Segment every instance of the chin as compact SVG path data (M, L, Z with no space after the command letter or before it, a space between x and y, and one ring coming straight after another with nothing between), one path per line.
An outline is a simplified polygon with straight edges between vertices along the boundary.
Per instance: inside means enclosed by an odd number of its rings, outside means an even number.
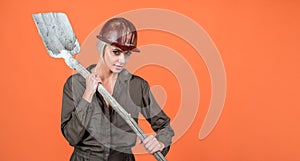
M113 73L119 73L124 69L118 70L120 69L115 69L111 70L112 72Z

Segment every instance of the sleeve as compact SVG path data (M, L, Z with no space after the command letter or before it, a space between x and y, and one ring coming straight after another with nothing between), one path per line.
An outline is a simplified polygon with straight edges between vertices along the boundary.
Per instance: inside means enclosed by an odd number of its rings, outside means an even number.
M85 128L88 124L91 116L90 117L91 112L91 108L89 108L90 104L89 102L84 99L80 96L78 96L78 91L77 93L73 92L73 87L74 89L78 85L78 81L74 78L70 77L65 84L63 90L62 108L61 117L61 128L63 136L64 136L69 143L73 146L79 143L81 140L85 132Z
M174 136L174 132L170 125L170 118L165 114L156 101L150 90L149 84L146 81L142 84L143 102L142 101L143 106L141 112L143 115L151 125L152 129L156 132L156 136L158 140L164 144L166 148L162 150L162 154L165 155L168 153L170 146L172 142L172 137Z

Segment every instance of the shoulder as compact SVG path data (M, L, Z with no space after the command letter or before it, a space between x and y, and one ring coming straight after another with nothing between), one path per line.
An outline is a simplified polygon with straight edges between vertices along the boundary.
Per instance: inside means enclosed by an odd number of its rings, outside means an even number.
M138 86L141 85L147 84L147 81L141 77L137 75L133 74L126 69L123 69L121 73L119 75L121 81L129 81L130 85Z
M145 89L148 89L148 84L146 80L139 76L133 74L130 79L129 82L129 91L131 99L137 106L142 106L143 102L143 98L145 91Z
M130 80L130 84L137 86L142 86L140 87L149 86L147 81L143 78L139 76L133 74Z
M129 85L130 93L135 93L139 95L144 95L150 91L150 87L148 83L145 79L141 77L136 75L132 75L132 77L131 77Z

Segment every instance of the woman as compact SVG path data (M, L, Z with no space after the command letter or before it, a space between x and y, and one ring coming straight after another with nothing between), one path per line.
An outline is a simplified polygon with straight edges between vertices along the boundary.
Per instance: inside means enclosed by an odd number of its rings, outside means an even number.
M61 125L62 133L71 146L74 146L74 151L71 157L71 161L87 160L92 161L100 160L117 161L130 161L135 160L131 150L136 141L136 135L126 123L110 106L97 90L98 83L101 83L105 88L132 117L137 121L139 113L143 115L151 125L152 129L156 132L156 136L150 135L143 141L144 146L149 153L153 153L160 150L165 156L169 150L174 133L170 125L170 119L160 108L150 91L149 84L143 79L128 72L125 68L132 52L140 52L137 48L137 34L136 29L132 23L126 19L122 18L113 18L105 23L98 36L97 48L100 56L97 65L92 65L87 68L91 73L85 80L81 75L77 74L72 75L66 82L64 86Z

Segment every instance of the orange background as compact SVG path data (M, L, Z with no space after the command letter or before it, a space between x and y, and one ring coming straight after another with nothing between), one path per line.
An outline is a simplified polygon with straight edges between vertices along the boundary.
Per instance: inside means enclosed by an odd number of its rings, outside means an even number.
M161 43L177 50L187 59L195 71L201 91L201 100L198 113L192 125L183 137L173 144L170 152L167 157L171 161L179 160L208 161L300 161L300 130L299 126L300 120L299 88L300 76L299 60L300 30L300 1L295 0L237 1L239 0L219 1L158 1L154 0L150 2L130 1L107 1L61 0L41 1L33 0L21 1L1 1L0 17L1 15L0 39L2 78L1 83L1 106L0 161L62 161L69 160L72 149L62 135L60 129L60 119L62 88L66 78L73 72L62 61L50 58L45 49L30 14L41 12L60 11L67 13L79 40L81 44L93 29L107 19L122 12L142 8L162 8L175 11L191 18L203 27L212 38L219 50L224 63L227 79L227 96L223 112L217 125L209 136L203 140L198 140L198 135L209 104L210 96L210 79L205 65L199 56L187 45L171 36L174 40L157 38L161 33L154 35L149 32L142 32L139 40L139 44L156 43ZM169 82L165 80L153 79L150 74L158 69L154 67L152 69L144 68L136 73L150 80L150 84L165 84L168 97L178 98L178 90L172 91L172 86L178 86L173 78ZM176 113L176 101L168 100L165 109L173 118ZM136 160L155 160L151 155L138 155Z

